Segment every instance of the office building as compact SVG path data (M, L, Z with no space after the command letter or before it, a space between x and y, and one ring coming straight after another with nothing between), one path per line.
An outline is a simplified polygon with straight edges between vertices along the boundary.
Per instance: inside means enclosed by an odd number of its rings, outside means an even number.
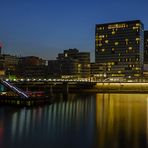
M93 80L102 81L105 77L106 79L106 72L105 68L104 70L105 66L98 63L91 63L90 66L90 71L91 79Z
M79 52L79 50L75 48L73 49L64 50L64 52L59 54L58 55L57 60L59 60L61 64L61 74L67 76L65 75L72 77L84 78L88 78L90 75L90 53L88 52Z
M148 31L144 31L144 64L148 64Z
M48 73L46 64L46 60L43 59L38 57L32 56L26 56L28 57L23 57L19 58L19 63L17 67L17 77L22 78L46 78L48 77Z
M48 60L48 74L50 78L60 78L61 74L61 64L59 60Z
M136 81L137 80L141 78L143 71L144 51L144 27L143 23L139 20L135 20L131 21L119 22L103 24L98 24L96 25L95 38L95 59L96 63L103 65L106 72L105 71L107 79L108 78L117 79L131 79Z

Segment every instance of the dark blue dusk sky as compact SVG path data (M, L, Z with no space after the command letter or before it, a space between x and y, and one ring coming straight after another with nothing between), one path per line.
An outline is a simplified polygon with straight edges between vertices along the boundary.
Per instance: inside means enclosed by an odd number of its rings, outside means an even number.
M58 53L63 52L64 49L73 48L77 48L81 51L86 51L91 52L91 57L94 57L95 47L95 24L106 23L111 22L131 20L139 19L145 24L145 29L148 29L148 0L0 0L0 40L3 44L3 53L9 53L15 55L23 55L21 56L32 55L39 56L48 59L55 59Z

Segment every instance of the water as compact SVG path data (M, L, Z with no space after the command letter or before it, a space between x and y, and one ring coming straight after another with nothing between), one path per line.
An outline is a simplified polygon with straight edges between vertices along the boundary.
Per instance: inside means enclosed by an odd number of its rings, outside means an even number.
M63 100L61 96L58 96L57 102L51 105L47 105L39 107L27 108L6 107L2 106L0 108L0 148L68 148L147 148L148 146L148 94L80 94L72 94L74 95L69 95L68 100Z

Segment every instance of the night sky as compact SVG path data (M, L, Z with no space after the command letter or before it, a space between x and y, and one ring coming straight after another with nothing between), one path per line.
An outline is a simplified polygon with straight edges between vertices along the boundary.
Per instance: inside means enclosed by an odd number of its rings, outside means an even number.
M144 24L146 29L148 29L148 0L0 0L0 40L3 44L3 53L7 53L20 56L33 55L48 59L55 59L58 53L63 52L64 49L73 48L77 48L81 51L86 51L91 52L91 56L93 60L95 49L95 24L106 23L111 22L132 20L136 19L140 19Z

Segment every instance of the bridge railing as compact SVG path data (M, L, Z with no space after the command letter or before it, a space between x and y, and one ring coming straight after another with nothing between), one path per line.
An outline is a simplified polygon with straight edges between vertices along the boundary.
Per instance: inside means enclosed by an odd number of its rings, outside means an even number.
M10 83L4 80L1 80L1 84L2 84L11 90L16 93L23 98L29 98L29 96L21 90L15 86L14 86Z

